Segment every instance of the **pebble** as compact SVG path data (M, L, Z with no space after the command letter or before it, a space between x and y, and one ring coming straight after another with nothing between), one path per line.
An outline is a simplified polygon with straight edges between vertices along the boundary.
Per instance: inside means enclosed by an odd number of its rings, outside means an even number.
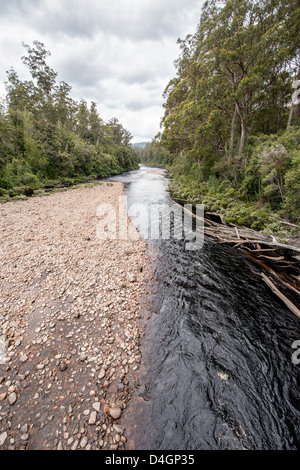
M121 417L122 411L119 407L111 407L109 410L109 415L115 420L119 419Z
M124 427L118 424L115 424L114 422L113 427L113 428L117 433L122 434L123 434L124 430Z
M28 426L29 425L25 424L20 428L20 433L23 434L27 434L28 430Z
M92 405L94 409L98 412L99 412L101 407L101 403L99 402L94 402L96 403L92 403L94 404Z
M85 435L80 442L80 447L83 448L87 445L88 441L87 437Z
M98 412L95 411L91 412L90 417L88 422L90 425L94 425L96 423L97 417L97 413Z
M76 450L78 446L79 442L79 441L80 440L76 439L71 448L71 450Z
M5 439L6 441L8 434L7 436L7 432L2 432L4 433L0 434L0 446L1 446L5 443Z
M64 371L69 367L67 366L66 362L62 361L59 365L59 370L63 372Z
M15 392L11 393L8 397L9 406L10 404L11 406L15 404L17 400L17 396Z

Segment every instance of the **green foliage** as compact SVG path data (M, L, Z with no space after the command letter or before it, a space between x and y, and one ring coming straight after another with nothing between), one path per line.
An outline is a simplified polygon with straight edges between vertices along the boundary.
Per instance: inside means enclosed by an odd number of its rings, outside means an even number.
M251 145L247 147L248 158L243 179L238 185L231 182L221 174L217 175L213 172L206 180L202 179L201 173L194 164L190 164L188 157L177 157L173 165L168 167L171 177L171 191L174 196L186 199L191 202L204 204L206 210L221 213L225 222L248 226L255 230L261 230L268 234L272 233L281 237L288 233L295 236L297 232L296 227L287 230L288 226L282 224L281 220L286 220L300 226L300 128L292 127L287 131L269 136L261 135L252 139Z
M32 77L32 81L20 81L17 73L12 69L7 72L8 78L6 107L0 107L0 196L2 200L8 197L18 197L25 195L38 194L41 186L53 186L61 183L66 184L104 177L137 168L139 161L139 157L129 144L132 136L115 117L105 124L98 114L96 103L92 101L90 108L84 99L78 103L69 96L71 88L66 82L56 83L57 74L47 65L46 60L50 53L40 41L34 41L33 47L23 44L28 54L22 58Z
M166 149L157 141L153 140L152 142L147 143L145 147L138 150L140 158L142 163L160 166L165 166L171 163L173 159L172 154Z
M165 111L162 120L162 132L153 146L162 147L171 153L167 160L159 159L162 164L167 167L172 178L171 189L174 195L196 202L204 203L207 209L222 213L225 220L247 225L258 230L273 230L277 233L283 233L281 219L285 219L297 225L300 221L300 131L299 126L300 104L291 106L294 79L299 78L299 43L300 5L298 0L254 0L229 0L222 2L215 0L206 0L196 33L178 41L181 52L176 64L177 76L170 81L165 90ZM156 164L158 158L149 151L145 160Z

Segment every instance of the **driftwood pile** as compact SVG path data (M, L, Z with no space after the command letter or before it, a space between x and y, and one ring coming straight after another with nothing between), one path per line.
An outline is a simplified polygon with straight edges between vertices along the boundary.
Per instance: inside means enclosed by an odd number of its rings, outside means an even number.
M300 237L297 245L293 241L293 245L280 243L274 236L268 236L260 232L255 231L246 227L239 227L235 225L223 223L221 216L213 213L205 212L204 221L204 234L218 239L222 243L229 244L236 248L262 269L260 274L262 279L269 287L275 295L280 298L291 311L300 318L300 311L297 305L300 305ZM182 206L185 201L176 199L171 201L176 204L180 201ZM198 217L194 213L193 217Z

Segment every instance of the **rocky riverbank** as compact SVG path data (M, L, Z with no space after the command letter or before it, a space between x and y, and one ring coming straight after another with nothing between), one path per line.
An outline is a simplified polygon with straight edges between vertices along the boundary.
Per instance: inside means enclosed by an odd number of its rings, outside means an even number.
M146 258L144 242L138 237L134 240L99 240L96 233L98 220L96 215L99 204L108 203L117 207L123 188L121 183L104 183L85 188L77 188L43 197L35 197L25 201L11 202L0 206L0 222L1 242L0 337L5 344L5 356L0 363L0 450L9 449L125 449L126 431L122 424L122 416L138 383L138 370L141 358L140 338L143 333L143 318L140 301L145 289L144 269Z

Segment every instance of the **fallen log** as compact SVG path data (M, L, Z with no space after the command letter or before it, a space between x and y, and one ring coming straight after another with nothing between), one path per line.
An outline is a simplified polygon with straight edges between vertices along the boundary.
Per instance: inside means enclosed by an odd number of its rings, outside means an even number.
M263 255L257 255L261 258L270 259L268 260L277 261L281 261L285 259L284 256L279 256L275 257Z
M300 319L300 310L285 296L281 293L267 276L263 273L261 273L261 276L265 283L271 288L272 292L278 296L293 313Z
M300 270L299 259L300 247L279 242L275 236L269 236L246 227L238 227L233 224L218 223L210 218L206 218L204 213L204 219L195 214L183 205L178 203L171 199L171 202L179 206L195 218L203 222L204 234L212 237L218 240L222 244L228 244L238 249L242 253L265 270L278 282L286 289L300 297ZM269 287L274 286L277 290L272 291L277 294L280 293L282 299L289 308L300 317L299 310L286 296L280 292L263 272L261 272L262 279L266 282L266 277L269 281Z
M240 249L240 250L243 254L266 270L272 275L274 276L287 287L292 288L293 291L298 295L300 295L300 279L298 279L294 276L289 276L286 274L284 275L280 272L275 272L271 267L264 263L260 260L252 256L251 255L251 254Z
M269 237L266 235L255 231L246 227L240 227L238 228L234 225L229 226L225 224L221 224L214 221L210 220L204 218L204 220L182 205L176 202L170 198L170 201L174 204L179 206L185 211L192 215L195 218L204 222L204 231L210 234L215 233L216 238L219 238L223 243L231 242L227 237L233 238L239 240L234 247L245 244L255 244L259 245L261 244L273 247L278 247L300 253L300 247L294 246L289 245L278 242L274 236ZM205 227L205 223L209 223L209 227ZM219 235L221 232L222 236Z
M257 241L249 240L241 240L241 241L237 243L237 245L240 244L240 245L246 243L258 243L263 244L274 247L282 248L296 252L300 253L300 248L298 247L285 244L277 242L271 241L273 242L268 242L261 240L255 240Z

